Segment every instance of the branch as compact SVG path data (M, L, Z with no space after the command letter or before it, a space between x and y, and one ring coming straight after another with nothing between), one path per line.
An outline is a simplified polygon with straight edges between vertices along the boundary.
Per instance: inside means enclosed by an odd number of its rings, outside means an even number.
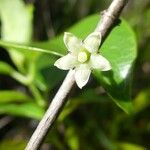
M102 17L101 22L100 20L95 30L100 32L102 36L103 41L104 40L109 32L111 31L112 27L114 27L114 26L120 15L124 7L128 1L129 0L113 0L113 1L107 10L104 10L102 13Z
M66 102L66 97L68 93L69 93L75 82L74 75L74 71L72 70L70 70L67 75L61 86L58 91L51 103L47 111L34 132L25 150L35 150L39 149L43 141L47 134L49 129L51 128L53 124L63 107ZM121 12L126 4L128 0L113 0L113 1L107 10L104 11L102 17L101 21L98 24L95 30L100 32L102 35L103 42L104 40L111 29L114 25L119 16L120 16Z

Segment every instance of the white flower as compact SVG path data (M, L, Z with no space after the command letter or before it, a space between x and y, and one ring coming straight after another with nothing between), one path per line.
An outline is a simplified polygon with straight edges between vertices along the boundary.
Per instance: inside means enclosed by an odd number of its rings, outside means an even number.
M64 33L64 37L63 39L66 46L69 52L68 54L62 57L56 61L54 65L63 70L75 69L75 79L77 84L79 88L83 88L81 87L85 86L89 79L91 72L92 69L99 69L102 71L107 71L111 69L111 66L108 60L99 54L98 55L98 51L101 41L101 34L98 32L94 32L92 33L83 41L79 39L71 33L66 32Z

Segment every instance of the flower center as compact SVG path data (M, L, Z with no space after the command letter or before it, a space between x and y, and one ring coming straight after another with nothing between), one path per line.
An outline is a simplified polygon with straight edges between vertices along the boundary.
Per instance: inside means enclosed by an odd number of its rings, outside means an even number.
M82 49L78 54L78 60L80 63L84 63L85 62L89 59L90 55L90 54L86 49Z

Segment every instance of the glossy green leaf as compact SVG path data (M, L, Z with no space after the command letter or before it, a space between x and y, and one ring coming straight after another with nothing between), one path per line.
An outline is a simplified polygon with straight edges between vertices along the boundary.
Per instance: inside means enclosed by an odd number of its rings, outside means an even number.
M106 40L103 44L100 50L100 53L109 60L112 66L112 70L107 72L94 71L94 74L96 78L104 87L113 100L115 101L117 105L127 112L131 112L132 111L132 107L130 93L131 93L130 89L131 83L131 75L133 64L135 60L136 56L136 43L135 36L132 30L128 24L124 21L122 19L121 24L115 27ZM73 33L78 37L82 39L84 39L89 33L93 32L99 20L99 15L93 15L91 16L86 18L82 20L66 31L72 32ZM36 45L45 48L49 48L51 50L63 53L67 53L67 50L63 42L63 34L61 34L61 35L55 38L48 42L43 43L39 43Z
M44 53L37 59L36 64L36 68L37 72L35 76L36 76L35 78L35 82L38 87L42 90L50 89L48 90L50 90L54 88L58 83L64 79L66 72L58 69L57 70L55 66L54 68L54 62L59 58L55 56L57 55L49 55L45 53Z
M24 0L12 0L14 1L6 0L1 0L0 3L0 17L2 26L1 27L1 36L2 40L11 42L24 43L29 43L30 39L31 41L32 31L32 22L33 6L31 5L25 5L23 1ZM9 49L9 53L14 63L21 69L25 60L25 57L23 53L14 49Z
M100 83L101 83L108 93L116 103L121 108L128 113L132 112L133 106L132 108L131 97L131 78L132 70L136 56L136 48L137 50L135 36L132 30L128 24L124 21L122 20L121 24L119 26L115 27L102 46L100 50L100 53L109 60L112 66L112 70L105 72L101 72L97 70L93 72Z
M0 104L5 103L7 103L18 102L16 103L21 102L26 102L31 100L31 98L23 93L18 91L6 90L2 90L4 91L0 91Z
M38 73L36 74L36 78L39 79L35 81L39 81L42 82L43 85L50 90L52 89L65 78L66 72L67 71L64 71L57 69L53 66L48 66L50 67L47 67L40 69ZM37 83L38 85L38 82Z
M28 103L16 104L1 104L0 107L0 114L6 114L15 116L19 116L32 118L37 119L41 119L41 118L44 114L44 109L36 104L32 102L26 102Z

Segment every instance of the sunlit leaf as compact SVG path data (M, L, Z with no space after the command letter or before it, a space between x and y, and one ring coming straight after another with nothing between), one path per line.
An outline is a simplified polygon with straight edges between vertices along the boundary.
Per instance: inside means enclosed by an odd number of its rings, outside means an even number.
M12 48L17 50L21 52L23 52L27 54L27 53L31 54L29 53L32 52L37 53L35 52L39 53L37 52L46 53L52 55L59 56L63 56L63 54L55 52L56 51L52 51L44 49L34 47L22 45L23 44L17 44L4 41L0 41L0 46L1 46L5 48Z
M17 91L7 90L2 90L4 91L0 91L0 104L5 103L18 102L16 103L20 102L24 102L29 101L32 99L30 97L21 92Z
M10 75L14 70L8 63L1 61L0 62L0 73Z
M24 43L29 43L30 39L31 41L32 31L32 23L33 7L32 5L28 5L26 6L23 1L24 0L1 0L0 3L0 18L2 26L1 27L1 36L2 40L11 42ZM11 48L10 50L9 48L9 53L14 63L20 68L22 68L25 58L24 54L21 52Z
M104 87L108 93L116 103L121 108L128 113L132 111L131 94L131 76L134 63L136 56L136 42L134 34L132 30L128 24L124 21L122 20L121 24L119 26L115 27L102 46L100 50L100 53L109 60L112 66L112 70L111 70L107 72L101 72L97 70L94 73L96 77Z
M44 109L36 104L32 102L25 102L27 103L17 104L1 104L0 107L0 114L6 114L15 116L19 116L32 118L37 119L41 119L41 117L42 117L44 113Z

